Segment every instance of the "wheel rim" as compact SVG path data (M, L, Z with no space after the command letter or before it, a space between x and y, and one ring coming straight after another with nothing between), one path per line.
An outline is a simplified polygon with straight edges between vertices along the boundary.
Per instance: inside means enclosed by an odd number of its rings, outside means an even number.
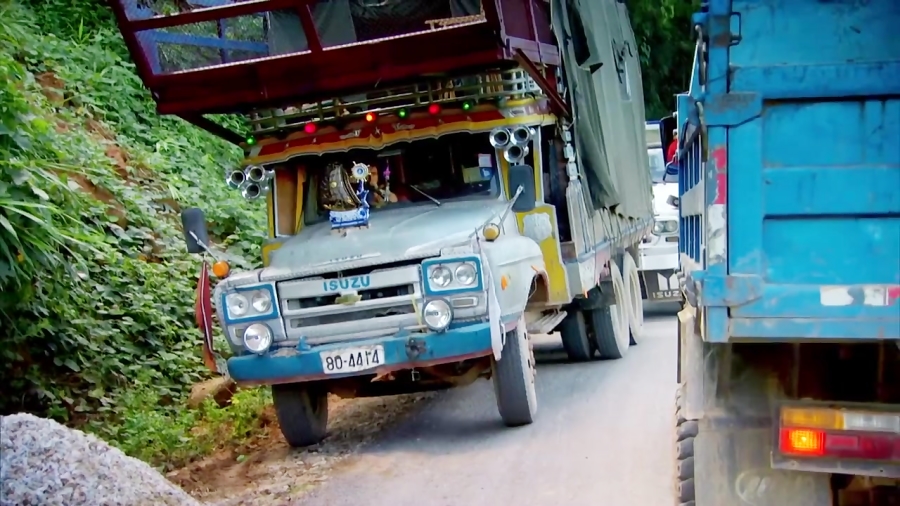
M621 272L616 262L610 261L610 268L614 293L616 304L610 306L610 312L615 334L615 338L620 350L626 350L630 346L629 325L629 318L628 301L624 300L624 296L626 291Z
M626 254L625 267L629 290L629 303L631 312L629 320L631 332L637 340L640 336L644 321L639 274L635 263L633 259L630 255Z

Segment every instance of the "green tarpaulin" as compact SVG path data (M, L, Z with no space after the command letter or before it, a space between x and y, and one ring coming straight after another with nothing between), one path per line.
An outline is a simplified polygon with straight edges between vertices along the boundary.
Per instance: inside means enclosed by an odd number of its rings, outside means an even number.
M587 184L594 209L608 208L623 216L639 218L651 216L651 184L645 142L645 116L639 56L626 7L615 0L551 0L551 16L553 26L563 58L570 102L573 108L578 168Z

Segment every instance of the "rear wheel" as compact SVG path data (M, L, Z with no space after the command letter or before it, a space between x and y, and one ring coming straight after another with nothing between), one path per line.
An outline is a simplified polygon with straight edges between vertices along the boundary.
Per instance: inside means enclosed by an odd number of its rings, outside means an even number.
M577 307L573 307L568 313L560 326L560 330L563 346L570 361L590 361L595 353L589 338L588 326L585 320L585 312Z
M524 317L518 323L516 329L506 333L500 360L494 360L492 375L497 407L502 419L507 426L519 426L532 423L537 410L537 399L535 385L535 364L530 340L526 334Z
M635 261L633 257L630 253L626 252L623 256L623 276L624 286L627 293L627 297L629 313L630 345L635 345L640 342L643 331L644 319L641 289L640 275Z
M615 359L622 358L627 353L630 344L629 327L629 315L627 295L621 273L616 262L610 260L610 271L613 287L615 304L602 308L591 310L591 315L593 331L591 336L594 344L602 358Z
M302 383L272 385L272 391L274 404L281 431L289 445L293 447L301 447L313 445L322 441L327 434L328 405L327 390L318 385Z

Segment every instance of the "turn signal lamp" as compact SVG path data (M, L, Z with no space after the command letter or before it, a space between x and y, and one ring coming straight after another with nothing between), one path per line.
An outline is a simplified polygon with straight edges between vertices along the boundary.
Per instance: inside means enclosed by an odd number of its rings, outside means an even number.
M499 237L500 233L500 227L496 224L490 223L485 225L482 231L484 237L487 241L491 242L495 240Z
M782 452L791 454L810 455L810 456L823 455L825 451L825 434L822 430L806 429L782 429L780 437L780 448Z
M863 409L795 405L781 407L779 414L778 448L781 454L809 458L866 459L884 461L900 461L900 414L896 411L871 411Z
M365 116L365 120L370 123L375 121L377 117L377 115L373 112L367 112Z
M230 272L230 267L228 263L223 260L219 260L214 263L212 267L212 271L215 276L221 279L227 277Z
M313 122L312 122L304 124L304 129L305 133L310 134L314 134L317 130L317 125Z
M440 113L441 111L441 107L440 105L436 103L431 103L428 108L428 112L432 115L436 115Z

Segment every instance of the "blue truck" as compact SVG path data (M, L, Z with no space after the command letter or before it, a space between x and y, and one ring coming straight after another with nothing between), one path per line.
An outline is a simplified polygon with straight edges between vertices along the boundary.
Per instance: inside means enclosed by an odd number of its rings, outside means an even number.
M676 398L676 504L700 506L840 506L900 504L900 191L900 0L707 0L692 20L697 44L688 92L677 96L677 115L661 122L663 137L672 123L678 129L678 159L667 168L667 178L679 182L679 270L684 308L679 312L678 391Z

